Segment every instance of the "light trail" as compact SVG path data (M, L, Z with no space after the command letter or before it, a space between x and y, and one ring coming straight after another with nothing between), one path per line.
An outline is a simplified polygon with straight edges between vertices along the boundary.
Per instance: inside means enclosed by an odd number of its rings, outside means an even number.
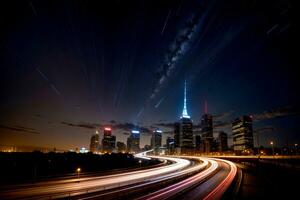
M205 184L210 186L210 189L206 190L200 194L205 200L220 199L226 190L228 189L235 177L237 172L237 168L232 162L214 158L207 158L191 156L180 156L176 157L158 156L146 156L152 158L165 160L173 162L170 165L157 167L155 168L104 176L100 176L91 178L75 179L71 182L68 180L62 180L48 184L43 183L42 185L37 184L27 187L5 191L0 195L2 199L20 198L24 199L33 198L63 198L67 196L71 196L81 199L89 199L111 197L132 191L143 191L148 189L155 185L170 183L179 178L182 180L181 181L139 198L140 200L145 199L154 200L167 199L172 198L191 190L195 186ZM218 175L220 179L214 179L214 184L210 185L207 181L216 175L222 167L226 169L226 173L222 172L222 176ZM137 154L136 157L143 159L145 158L145 154ZM189 160L197 160L201 162L194 164ZM81 182L73 182L77 180ZM86 196L79 197L84 194Z
M108 192L103 194L99 194L91 195L87 197L81 198L78 199L82 200L93 199L100 198L104 198L105 200L105 196L120 193L127 192L130 190L134 190L140 188L145 188L148 186L156 184L159 184L165 181L171 180L179 177L186 176L189 174L198 172L199 170L203 170L209 163L207 159L201 159L197 158L197 160L201 160L203 162L202 163L194 165L194 166L187 168L183 169L183 170L171 173L157 177L147 180L147 182L132 186L127 187L123 189L115 190L117 191ZM148 157L160 159L166 158L165 156L161 157L162 156L150 156Z
M224 180L212 191L203 199L206 200L212 200L221 199L222 196L225 192L230 186L234 179L237 173L237 168L235 164L231 162L226 160L216 159L214 159L223 162L224 162L230 166L230 171Z
M161 199L165 199L169 198L173 196L177 193L186 189L197 183L205 178L215 171L218 167L218 163L216 161L210 160L206 158L193 157L189 156L190 157L183 157L186 158L203 160L206 162L211 164L209 165L211 166L195 175L177 183L170 186L162 189L158 191L145 196L139 199L146 199L150 200Z
M203 183L216 173L218 173L218 169L222 167L218 163L218 162L222 163L226 163L230 167L230 171L227 175L221 182L217 184L218 185L203 198L209 200L216 199L220 199L224 193L229 187L233 181L235 177L237 172L237 168L232 162L224 160L218 159L203 158L187 156L182 158L188 158L193 159L197 158L205 161L210 163L210 167L198 173L197 174L177 183L142 197L138 200L157 200L168 199L176 196L180 193L184 192L195 186Z
M74 179L74 181L80 180L80 182L69 182L65 183L60 181L60 184L44 185L41 188L37 185L32 186L31 188L29 187L18 189L11 190L2 192L1 197L8 198L14 198L18 197L25 198L37 196L45 196L52 197L54 196L71 193L73 191L85 190L92 189L96 191L100 191L115 188L122 186L133 184L145 181L149 179L153 179L157 177L179 171L191 165L191 163L189 160L178 158L170 158L162 157L159 159L164 159L173 162L173 164L156 168L144 170L139 170L132 172L118 174L105 176L96 177L88 179Z

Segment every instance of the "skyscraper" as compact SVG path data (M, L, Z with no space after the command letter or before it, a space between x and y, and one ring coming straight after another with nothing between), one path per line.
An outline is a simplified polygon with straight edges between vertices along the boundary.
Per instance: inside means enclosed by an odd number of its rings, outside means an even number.
M126 150L126 144L122 142L119 142L118 140L116 147L117 145L117 151L120 152L125 152Z
M249 116L242 116L242 117L235 119L232 123L233 144L234 151L238 152L242 152L244 150L252 150L254 146L253 139L253 135L252 118Z
M166 140L166 146L168 155L169 154L173 154L174 152L174 138L173 138L169 136L168 136Z
M154 152L157 153L159 152L159 148L163 145L161 144L162 142L162 131L160 130L157 130L153 131L151 139L151 148L154 149Z
M194 149L193 146L193 124L187 111L186 91L186 82L185 80L184 95L184 102L182 114L180 119L179 122L175 123L174 128L174 135L175 149L176 153L192 153Z
M222 151L227 151L228 149L228 138L227 134L223 131L220 131L219 134L218 139L219 137L219 151L224 152Z
M212 148L213 138L213 120L212 115L206 113L202 116L201 123L201 131L203 142L203 152L207 153L211 152ZM206 105L206 109L205 113L207 111L207 107Z
M180 148L180 122L175 122L174 127L174 146L176 149Z
M161 147L162 139L162 131L160 130L157 130L153 131L153 133L151 139L151 146L153 149L159 147Z
M127 139L127 148L129 152L133 152L136 153L140 151L140 132L137 130L133 130L132 129L131 134Z
M105 126L104 131L102 142L102 151L106 153L109 153L114 151L116 142L116 136L112 135L112 129L110 127L106 127Z
M195 134L195 151L198 153L200 153L201 149L202 141L201 135L197 134L196 136Z
M99 148L99 135L97 130L96 129L96 133L92 135L90 142L90 151L94 153L97 153Z

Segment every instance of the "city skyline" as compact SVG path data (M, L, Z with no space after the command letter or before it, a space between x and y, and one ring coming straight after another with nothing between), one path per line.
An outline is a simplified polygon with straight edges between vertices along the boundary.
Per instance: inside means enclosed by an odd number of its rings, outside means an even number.
M117 150L116 142L120 142L125 143L127 139L127 145L128 143L128 139L132 133L139 134L139 143L138 147L140 150L147 146L152 146L153 137L157 131L161 134L164 132L158 129L159 126L143 127L139 125L127 124L128 125L135 128L130 129L127 126L128 136L125 141L119 140L117 141L115 135L114 142L114 146L107 148L109 147L104 147L103 143L105 135L108 131L110 135L112 135L115 122L111 121L109 125L98 125L98 128L95 129L95 134L92 134L90 145L89 149L84 146L77 146L73 148L69 149L60 149L66 151L78 151L81 149L86 149L92 152L112 152ZM211 143L215 137L215 136L221 132L225 129L231 129L230 139L228 139L226 135L226 140L230 145L232 150L235 150L234 143L233 125L235 122L235 120L239 120L239 118L230 121L223 127L227 128L220 129L217 125L217 131L214 130L215 128L213 120L213 116L208 113L208 108L206 100L204 103L204 112L202 116L202 121L196 124L196 128L192 128L193 130L193 137L197 136L197 131L201 130L201 135L204 139L205 144L206 131L211 132L212 136L208 136L208 138L213 137L209 145L208 150L206 146L201 148L205 148L200 151L208 153L211 152ZM179 120L187 119L193 123L193 121L188 114L186 97L187 99L187 90L186 92L187 84L185 79L184 85L182 113ZM172 128L167 131L167 135L164 137L166 142L160 143L162 147L167 144L167 139L170 135L174 138L176 134L176 121L166 125ZM148 133L150 137L150 141L144 140L144 144L140 144L141 138L142 138L141 133ZM272 128L267 127L262 129L264 131L273 131ZM269 140L278 144L275 144L279 147L278 141L274 138ZM194 147L192 147L197 149L196 141L197 140L193 139ZM206 119L208 115L211 121L206 123L205 117ZM251 140L258 141L257 136ZM251 115L246 117L253 119L253 116ZM95 147L95 139L98 143ZM51 147L48 147L47 151L51 150ZM267 147L269 146L269 141L267 141ZM263 145L261 144L255 146L258 147ZM130 152L130 147L126 150ZM71 124L67 124L71 126L76 126ZM88 127L96 126L95 124ZM213 150L215 152L218 148ZM143 131L139 131L140 128ZM290 145L292 148L293 144ZM100 130L100 135L98 134ZM34 147L39 147L38 145ZM55 150L57 148L54 146ZM165 125L162 125L163 128ZM97 139L94 137L97 136ZM99 142L102 141L102 144ZM118 130L118 128L115 129ZM259 132L259 130L256 131Z
M298 42L298 30L296 2L289 0L126 0L59 0L11 0L1 2L0 11L0 163L0 199L149 199L153 200L172 199L193 200L240 199L292 199L298 195L298 185L292 180L299 180L300 158L300 108Z
M101 129L109 125L118 141L126 142L132 129L138 128L141 133L141 147L150 143L151 134L157 127L163 131L163 145L173 129L174 122L178 121L185 105L183 95L186 87L187 96L186 115L190 116L196 128L200 126L202 115L207 112L213 116L214 136L220 131L224 131L231 136L231 121L244 115L251 115L253 119L253 129L261 132L261 145L270 146L268 141L275 140L277 146L299 143L298 124L300 117L297 70L298 60L292 49L297 45L293 42L296 37L296 26L291 18L291 10L288 2L282 2L271 6L264 2L257 2L245 7L240 1L230 1L226 3L219 1L171 1L157 2L153 1L111 2L77 2L69 6L65 4L37 1L22 1L17 6L12 2L5 2L1 12L3 29L0 45L1 58L0 65L1 96L0 101L0 145L15 146L38 146L68 150L83 146L88 148L92 134L98 129L101 142L103 135Z

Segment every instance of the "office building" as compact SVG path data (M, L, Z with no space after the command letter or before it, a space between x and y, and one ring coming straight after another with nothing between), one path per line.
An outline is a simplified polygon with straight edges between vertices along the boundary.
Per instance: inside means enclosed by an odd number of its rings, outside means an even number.
M202 151L205 153L209 153L212 151L213 141L213 119L212 115L206 113L202 116L201 123L201 131L203 144L202 147Z
M174 152L174 138L173 138L169 136L168 136L166 140L166 145L167 153L169 154L173 154Z
M105 126L104 131L102 142L102 152L106 153L110 153L114 151L115 150L116 142L116 136L112 135L112 129L110 127L106 127Z
M233 146L234 151L239 152L241 152L245 150L252 150L254 146L253 139L253 132L252 121L252 117L248 116L242 116L242 117L235 119L232 123Z
M151 148L153 149L157 149L162 146L162 131L160 130L156 130L154 131L153 132L151 138Z
M121 142L118 141L117 144L117 152L122 153L126 152L127 148L125 143Z
M128 152L135 153L139 152L140 150L140 132L137 130L132 130L130 135L127 139L127 148Z
M196 134L198 135L195 135L195 151L196 153L200 153L201 151L202 139L200 134Z
M90 152L95 153L97 153L99 149L99 134L97 130L96 129L96 133L92 135L90 142Z
M228 149L228 138L227 134L223 131L220 131L218 136L219 142L219 151L222 152L227 151Z

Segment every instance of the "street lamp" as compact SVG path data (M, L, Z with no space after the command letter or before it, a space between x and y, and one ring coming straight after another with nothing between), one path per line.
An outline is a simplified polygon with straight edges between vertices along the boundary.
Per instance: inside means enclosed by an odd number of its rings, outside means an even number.
M77 168L76 170L77 174L78 182L79 184L79 177L81 169L82 168Z
M274 142L272 141L270 143L272 146L272 150L273 156L274 158Z
M139 162L140 168L141 166L142 161L140 159Z

